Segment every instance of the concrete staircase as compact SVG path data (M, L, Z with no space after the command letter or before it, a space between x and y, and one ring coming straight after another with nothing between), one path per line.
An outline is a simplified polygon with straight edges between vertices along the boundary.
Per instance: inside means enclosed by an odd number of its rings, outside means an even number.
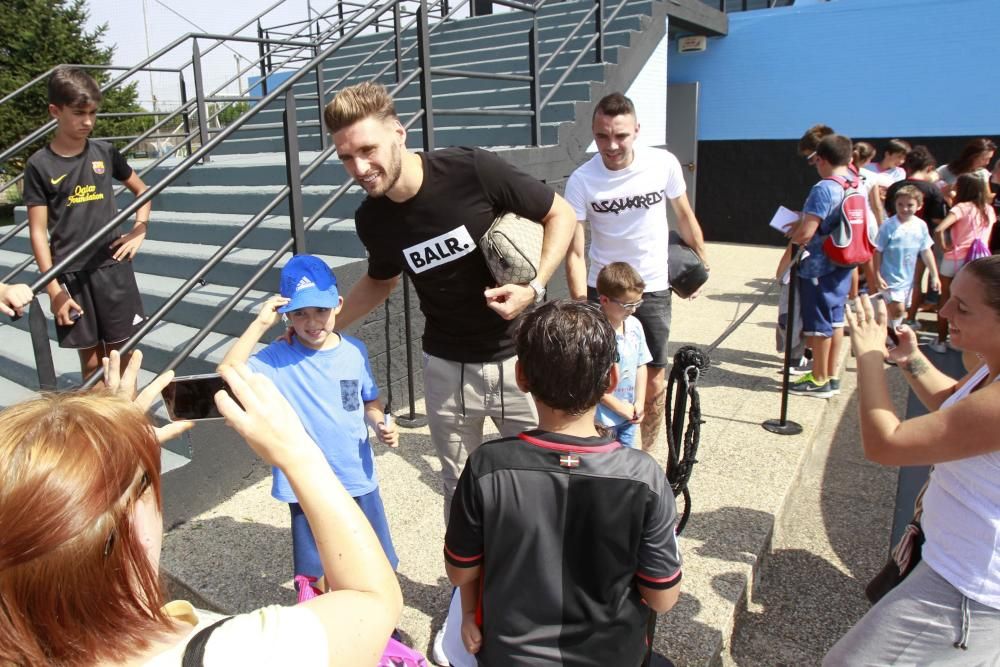
M156 310L222 245L286 184L282 131L264 126L280 122L283 103L274 103L265 109L219 147L208 163L194 167L156 197L148 237L134 263L148 314ZM542 179L564 178L581 159L589 140L589 123L573 124L577 118L589 117L591 98L627 86L665 33L666 2L659 0L630 1L606 32L604 63L594 65L588 53L543 113L543 148L523 148L530 136L526 116L436 116L435 146L472 145L500 148L506 158ZM155 371L166 365L224 303L289 236L288 204L282 204L141 342L147 370ZM432 67L526 74L529 16L521 11L460 20L440 25L431 37ZM348 286L364 271L364 250L354 232L353 213L363 194L353 186L307 234L307 251L324 257ZM432 87L435 109L500 105L510 109L527 109L528 93L524 83L498 80L435 77ZM279 285L277 268L269 272L178 369L179 374L210 371L221 359L233 336L241 334L259 305ZM0 407L22 399L38 387L26 319L0 325ZM402 338L401 300L397 290L387 310L396 314L388 337L382 312L374 312L358 333L369 345L376 375L384 387L386 350ZM539 13L540 62L544 62L591 4L585 1L552 4ZM295 86L302 167L314 160L320 147L315 81L313 72ZM304 214L310 216L346 179L341 163L331 158L303 183ZM387 38L385 33L358 37L325 63L323 78L328 87ZM50 316L50 337L61 388L81 383L75 353L58 349ZM31 254L27 231L0 248L0 270L5 272ZM585 38L577 37L542 76L542 96L564 72ZM405 367L401 348L386 382L396 388L397 406L405 400ZM398 97L398 109L404 121L420 107L417 87L411 84ZM343 84L365 80L394 55L388 47ZM148 184L159 181L177 162L167 162L143 177ZM408 145L416 149L423 144L419 122L409 130ZM415 66L415 51L404 58L404 74ZM414 336L419 336L423 326L415 307ZM18 280L32 280L38 274L29 269ZM416 39L411 30L404 38L404 48ZM16 210L16 220L23 220L27 212Z

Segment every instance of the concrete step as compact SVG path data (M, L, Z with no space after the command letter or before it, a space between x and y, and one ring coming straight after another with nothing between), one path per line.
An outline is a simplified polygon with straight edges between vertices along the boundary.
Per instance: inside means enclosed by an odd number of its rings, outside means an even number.
M440 127L437 122L447 122L447 117L439 117L436 121L434 138L436 148L452 146L468 146L493 147L520 146L528 144L530 139L530 126L525 123L505 123L494 121L495 124L478 127L474 133L464 127ZM284 139L276 138L238 138L228 140L218 147L214 154L226 155L262 153L283 150ZM318 126L299 132L299 147L305 151L316 151L320 149L320 138ZM545 146L554 145L558 140L558 123L545 123L542 127L541 145ZM422 145L422 130L411 127L407 133L407 144L411 147L418 147Z
M253 214L156 211L154 223L150 225L147 240L180 243L196 242L211 245L221 246L230 241L253 216ZM365 257L365 250L357 236L353 218L321 218L306 233L306 242L309 253L360 258ZM240 247L270 249L278 248L291 237L289 216L272 215L265 218L258 227L241 241ZM5 246L6 250L22 253L26 256L30 253L30 242L27 230L23 230Z

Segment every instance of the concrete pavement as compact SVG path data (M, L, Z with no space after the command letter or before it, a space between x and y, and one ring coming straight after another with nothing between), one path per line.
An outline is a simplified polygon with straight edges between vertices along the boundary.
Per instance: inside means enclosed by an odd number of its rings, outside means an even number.
M775 290L712 355L712 368L699 380L703 418L699 455L691 480L693 515L681 538L685 575L680 603L658 621L655 648L679 665L737 664L742 665L811 664L867 607L848 590L860 587L881 566L888 540L888 521L880 512L891 512L894 472L860 461L852 395L854 382L850 363L842 374L843 394L830 400L792 396L788 416L803 426L802 435L777 436L761 428L762 421L778 417L781 357L773 347L778 295ZM217 472L220 486L212 500L178 499L185 509L169 515L162 564L181 589L196 593L203 603L232 612L293 601L288 508L269 497L269 470L238 449L241 445L220 430L212 452L196 451L194 463L169 475L197 476L217 458L240 459L237 467ZM380 483L400 559L399 574L406 605L400 628L414 646L425 652L446 610L448 593L441 554L443 531L439 465L425 429L403 430L398 451L376 445ZM674 301L672 350L685 343L704 348L755 302L769 284L782 249L709 243L713 274L701 297L693 301ZM760 598L751 588L767 561L777 565L761 582L774 597ZM845 591L835 611L826 591L831 588ZM780 630L774 619L786 614L794 627ZM806 526L792 540L786 526ZM663 434L656 459L665 461ZM836 624L819 614L834 611ZM771 649L775 643L788 649L778 654ZM861 535L873 543L856 546ZM737 620L741 626L730 646Z

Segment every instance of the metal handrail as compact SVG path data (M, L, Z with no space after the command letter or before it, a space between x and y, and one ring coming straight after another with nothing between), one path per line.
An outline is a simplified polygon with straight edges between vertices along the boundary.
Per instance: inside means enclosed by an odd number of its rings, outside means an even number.
M419 77L423 105L406 121L405 128L419 120L423 122L424 150L433 150L433 114L449 114L535 116L533 139L537 145L540 112L580 61L580 57L573 61L544 100L538 94L540 75L579 30L575 29L541 67L538 63L536 41L538 11L546 0L531 4L510 0L493 0L498 4L532 12L532 26L529 42L531 75L482 73L450 68L431 68L429 62L429 35L471 0L465 0L448 12L446 2L441 0L442 18L436 25L428 27L428 3L423 0L413 22L403 29L398 19L400 0L390 0L376 7L378 0L372 0L353 12L348 21L339 21L320 34L320 22L331 23L325 12L306 23L300 30L309 30L310 43L287 39L238 37L236 41L261 44L260 64L278 48L299 49L311 48L313 54L308 63L272 90L259 97L257 105L220 130L195 130L179 135L187 138L145 169L143 173L160 164L171 154L201 137L202 143L160 180L140 195L113 218L88 242L83 244L38 278L30 287L38 293L69 264L97 244L100 238L126 220L143 205L172 184L192 166L205 159L221 144L279 97L284 95L286 144L296 145L296 150L286 154L290 185L286 185L225 244L147 319L123 347L123 352L130 350L180 302L250 233L281 203L288 199L293 237L281 246L169 363L168 368L177 368L252 288L254 284L294 246L298 252L304 247L302 234L313 226L354 184L349 178L303 222L301 216L301 192L299 183L314 173L336 150L326 144L308 166L299 171L296 128L303 125L316 126L317 122L298 123L295 116L295 85L315 69L317 73L317 95L297 98L317 100L321 109L325 95L353 73L360 64L354 67L329 89L323 87L322 66L329 57L383 17L390 10L394 12L395 32L379 49L396 40L398 59L417 47L421 63L405 76L398 74L393 97ZM527 82L533 91L530 109L433 109L429 80L432 74L452 76L473 76ZM198 111L200 125L208 119L204 104L219 91L207 96L199 90L198 95L157 123L157 129L179 115L187 116L193 106ZM417 28L417 41L405 50L398 50L400 34L415 24ZM602 34L603 26L617 18L626 1L622 1L607 19L599 15L596 30ZM201 34L190 33L195 47L192 63L198 63L197 41ZM337 32L342 34L322 49L317 45ZM584 48L584 54L601 36L596 34ZM101 378L99 374L87 380L90 387ZM343 16L343 2L337 5L337 16ZM217 35L206 32L204 39L217 39ZM0 246L13 235L9 232L0 241ZM594 15L591 9L580 24ZM270 127L276 124L265 123L253 127ZM395 63L391 63L382 68L383 73Z
M101 87L102 92L110 90L124 81L137 72L142 71L151 63L166 55L178 46L192 37L196 33L186 33L141 61L137 64L127 68L124 74ZM13 154L29 145L55 127L55 119L46 123L33 133L0 153L0 164L4 164ZM288 0L278 0L252 19L230 33L230 37L245 29L274 9ZM51 75L58 66L52 68L29 83L16 90L13 94L19 94L38 81ZM205 49L204 54L207 54L222 44L221 40ZM182 70L191 65L193 61L189 61L177 68ZM100 69L112 69L109 65ZM96 67L89 65L85 67Z
M223 260L226 255L268 215L291 194L292 190L286 185L272 199L268 204L240 229L231 240L224 245L151 316L138 329L119 349L124 354L134 348L143 337L213 269ZM277 250L261 267L254 276L237 291L180 351L164 370L171 370L177 367L252 288L255 283L272 268L293 245L292 238ZM315 59L295 77L301 78L318 61L322 61L361 31L391 6L391 1L374 15L351 30ZM307 231L328 210L330 206L354 185L349 179L310 218L303 226ZM335 147L330 146L319 154L301 174L300 178L304 180L321 166L323 162L335 152ZM269 103L282 92L294 99L292 87L294 81L290 77L264 99ZM61 267L54 267L30 286L37 293L39 284L44 285L56 275ZM117 218L126 219L130 213L124 212L94 236L99 237L114 228ZM89 388L102 379L100 369L82 387ZM396 90L408 85L420 72L416 71L397 85ZM137 209L142 198L153 198L148 190L129 207ZM220 140L221 135L198 151L212 150ZM67 264L76 257L72 254L59 264ZM199 155L193 154L187 161L196 161ZM161 182L152 187L162 186ZM231 125L226 131L233 130Z

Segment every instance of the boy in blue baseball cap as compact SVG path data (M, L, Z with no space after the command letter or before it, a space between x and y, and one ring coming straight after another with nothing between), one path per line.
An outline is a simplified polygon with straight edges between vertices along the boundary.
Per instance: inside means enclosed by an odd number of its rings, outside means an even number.
M310 255L296 255L287 262L281 271L280 294L269 298L262 306L256 318L225 356L222 365L245 363L254 371L271 379L298 414L311 438L318 444L341 483L354 498L371 523L393 568L398 564L378 487L368 429L369 424L381 442L392 447L398 446L398 434L394 423L385 418L365 346L360 340L334 331L337 316L343 305L334 273L320 258ZM306 582L320 579L323 575L322 565L311 530L286 477L278 468L273 468L272 497L289 504L292 518L294 574L301 598ZM254 353L254 349L266 332L278 322L281 313L287 315L294 333L289 340L279 339Z

